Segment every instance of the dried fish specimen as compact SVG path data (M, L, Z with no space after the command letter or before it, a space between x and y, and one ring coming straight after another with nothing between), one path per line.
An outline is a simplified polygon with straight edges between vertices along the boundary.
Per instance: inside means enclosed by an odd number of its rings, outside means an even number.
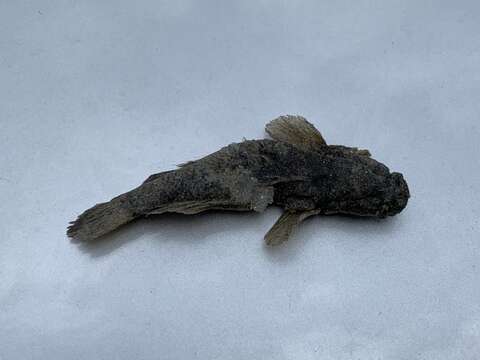
M313 215L347 214L382 218L395 215L404 209L410 196L407 184L400 173L390 172L386 166L371 158L369 151L338 145L327 145L321 133L303 117L287 115L279 117L266 125L266 131L273 139L247 140L229 145L203 158L180 165L178 169L151 175L142 185L107 202L96 205L79 216L68 228L67 236L82 241L94 240L139 217L170 212L192 214L214 209L242 211L262 211L270 204L282 207L285 211L265 236L267 245L277 245L287 240L295 228L306 218Z

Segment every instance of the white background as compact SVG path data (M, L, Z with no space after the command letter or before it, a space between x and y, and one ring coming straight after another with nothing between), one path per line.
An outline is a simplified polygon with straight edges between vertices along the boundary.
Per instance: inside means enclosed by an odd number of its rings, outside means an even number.
M479 135L480 93L480 6L478 1L125 1L2 0L0 8L0 359L478 359L480 355ZM83 210L140 184L149 174L173 168L176 164L208 154L229 143L264 136L264 123L285 113L303 114L321 130L328 142L368 148L377 159L405 175L413 195L405 212L385 221L333 217L308 219L290 242L278 249L266 249L261 239L281 212L273 207L261 214L218 213L193 216L172 215L139 221L91 248L73 244L65 237L65 226Z

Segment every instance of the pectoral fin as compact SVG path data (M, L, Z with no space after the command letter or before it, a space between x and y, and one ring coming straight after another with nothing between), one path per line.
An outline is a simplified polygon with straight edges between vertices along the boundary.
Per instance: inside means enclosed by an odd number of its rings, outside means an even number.
M288 240L291 235L295 229L302 221L308 217L319 213L319 210L308 210L310 211L296 212L285 211L276 222L264 237L265 241L267 245L272 246L278 245Z
M286 142L301 147L318 147L327 145L321 133L310 123L302 116L286 115L285 116L281 116L273 120L267 124L265 130L274 140Z

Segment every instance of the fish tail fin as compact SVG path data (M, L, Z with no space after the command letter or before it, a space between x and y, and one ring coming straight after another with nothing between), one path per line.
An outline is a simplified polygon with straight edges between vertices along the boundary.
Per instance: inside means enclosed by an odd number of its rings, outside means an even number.
M98 204L82 213L75 221L71 222L67 230L67 236L75 240L86 242L96 239L108 233L129 222L135 218L134 214L123 206L121 206L121 203L117 197L108 202Z

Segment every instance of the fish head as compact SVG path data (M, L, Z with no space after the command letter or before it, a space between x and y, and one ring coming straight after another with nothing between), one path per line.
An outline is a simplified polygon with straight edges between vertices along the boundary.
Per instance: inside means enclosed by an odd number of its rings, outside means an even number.
M397 214L403 210L406 207L410 194L408 186L402 174L393 171L387 179L387 183L382 198L383 201L382 208L379 214L381 216L392 216Z
M341 166L332 167L333 171L336 175L333 181L328 186L331 195L327 213L340 213L359 216L370 216L382 218L395 215L402 211L406 207L410 194L408 186L402 174L395 172L390 172L387 166L369 157L358 156L342 160ZM321 186L324 190L327 187ZM332 193L331 189L336 189Z
M359 215L372 216L380 218L384 218L388 216L393 216L399 213L406 207L410 194L408 186L402 174L397 172L393 172L382 176L375 176L367 190L360 198L353 200L353 204L351 213Z

